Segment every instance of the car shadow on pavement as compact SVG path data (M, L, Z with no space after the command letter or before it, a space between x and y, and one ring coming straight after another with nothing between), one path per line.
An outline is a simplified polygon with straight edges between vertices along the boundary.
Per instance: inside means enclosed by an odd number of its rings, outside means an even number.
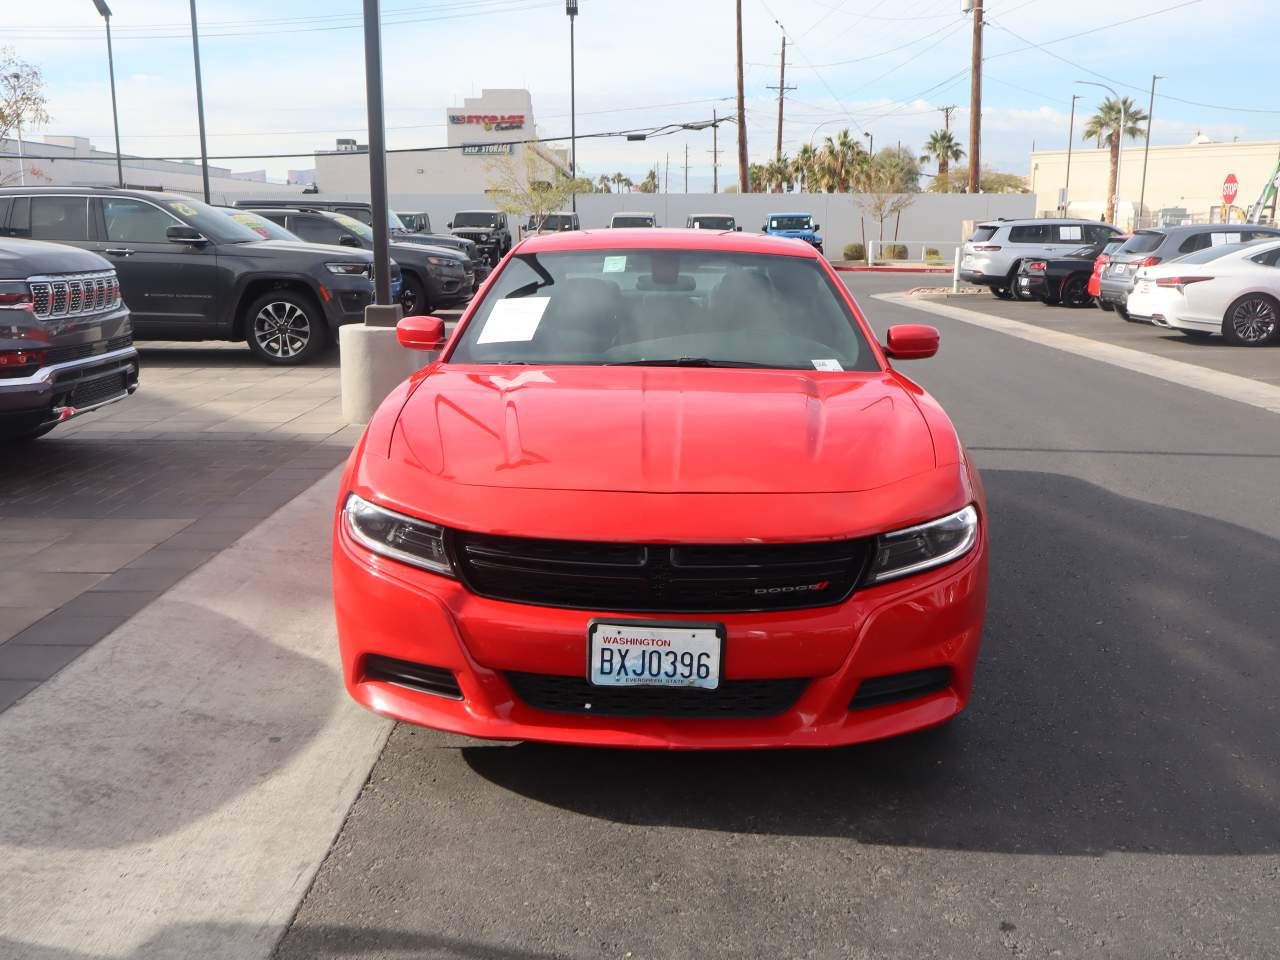
M303 369L304 370L339 367L339 352L334 343L303 367L277 366L268 364L256 358L245 344L200 343L181 344L169 341L157 342L137 341L135 345L140 355L144 376L148 362L162 363L167 367L216 368L244 368L255 372Z
M1083 480L1051 473L996 470L984 472L991 512L992 574L988 620L973 702L966 714L947 727L903 738L837 750L692 753L634 752L535 745L463 747L470 768L497 786L564 810L619 823L778 835L848 837L865 843L1015 853L1099 855L1116 850L1176 854L1251 854L1280 851L1280 646L1277 642L1280 541L1209 517L1122 497Z
M292 929L273 956L280 960L298 958L389 955L441 960L553 960L564 955L515 948L452 937L370 927L327 924ZM254 947L246 956L263 956L264 931L262 926L208 924L171 925L127 954L87 952L32 944L0 936L0 956L8 960L139 960L163 957L181 957L196 960L200 957L227 957L241 955L224 952L229 946Z

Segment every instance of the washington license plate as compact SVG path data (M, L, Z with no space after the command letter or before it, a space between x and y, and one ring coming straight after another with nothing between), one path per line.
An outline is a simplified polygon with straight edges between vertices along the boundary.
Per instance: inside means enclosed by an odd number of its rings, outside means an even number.
M588 630L589 652L588 679L595 686L646 686L691 687L713 690L719 686L723 654L724 629L720 624L636 620L632 621L593 621Z

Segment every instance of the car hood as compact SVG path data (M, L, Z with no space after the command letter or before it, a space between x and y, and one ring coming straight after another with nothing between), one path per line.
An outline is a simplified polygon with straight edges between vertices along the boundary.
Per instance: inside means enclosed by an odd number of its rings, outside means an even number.
M469 259L465 254L455 248L422 243L393 241L389 245L391 253L407 258L432 256L464 263Z
M770 231L770 235L791 238L810 238L816 236L816 231L810 230L776 230Z
M0 239L0 279L24 279L32 276L113 270L113 264L97 254L74 247L50 242L12 238Z
M868 491L935 467L930 431L919 409L891 374L881 372L818 376L804 372L701 368L481 366L438 369L422 381L403 406L390 443L389 458L442 479L469 485L531 489L671 493L791 493Z
M266 251L280 251L286 253L302 253L320 255L334 261L348 260L356 262L372 262L372 252L365 250L346 246L322 244L301 241L265 240L221 245L218 249L219 256L234 253L239 249L248 254L259 255Z

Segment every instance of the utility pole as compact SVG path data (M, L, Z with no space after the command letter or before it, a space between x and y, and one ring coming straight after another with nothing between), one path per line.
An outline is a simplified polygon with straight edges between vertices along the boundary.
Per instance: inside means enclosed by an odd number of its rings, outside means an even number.
M688 150L688 145L686 142L685 147L684 176L684 194L688 195L688 175L689 171Z
M713 107L713 120L712 124L713 136L713 148L711 152L713 156L713 193L718 193L718 120L716 112Z
M1071 107L1071 117L1069 129L1068 154L1062 206L1064 216L1069 206L1069 188L1074 135L1074 120L1076 103L1079 99L1083 99L1083 95L1073 95Z
M973 31L971 73L971 105L969 143L969 160L968 193L977 193L980 188L980 172L982 88L983 0L973 0Z
M210 192L205 124L201 75L196 7L195 0L190 0L190 15L193 50L201 160L203 187L203 196L206 203L210 203ZM117 147L117 157L119 152Z
M368 152L373 239L374 304L379 307L391 307L389 228L383 89L379 0L363 0L364 59L368 137Z
M1162 76L1153 75L1147 122L1146 140L1144 148L1143 165L1139 206L1136 216L1141 218L1145 199L1145 185L1151 136L1152 118L1154 107L1154 99L1156 82L1160 79L1166 79Z
M665 163L663 187L663 193L669 193L669 150L665 156Z
M744 91L743 70L742 0L736 0L736 26L737 72L736 76L737 92L738 148L739 181L738 186L739 192L743 194L750 192Z
M944 113L944 128L949 134L950 126L950 119L951 113L957 109L957 106L953 105L937 109Z
M570 21L570 82L571 104L571 139L570 176L575 185L572 191L572 210L576 213L576 180L577 176L576 153L576 109L575 86L575 51L574 28L575 19L578 12L578 0L566 0L566 12Z
M776 160L781 161L782 152L784 105L785 92L796 89L794 86L789 87L785 85L786 36L784 31L781 42L780 79L777 88L767 84L766 89L778 89L778 112L776 146Z

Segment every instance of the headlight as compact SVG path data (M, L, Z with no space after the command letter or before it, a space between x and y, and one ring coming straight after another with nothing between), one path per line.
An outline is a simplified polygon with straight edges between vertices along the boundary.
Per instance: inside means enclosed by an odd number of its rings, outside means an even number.
M875 553L869 574L870 582L877 583L921 572L951 562L969 552L977 541L978 515L976 508L972 504L957 512L930 522L881 535L876 538Z
M437 257L433 256L427 256L428 262L434 265L447 268L462 269L462 265L460 261L450 258Z
M328 271L334 274L343 275L359 275L368 277L372 277L372 265L359 262L326 262L325 266Z
M343 519L347 532L354 540L374 553L440 574L453 576L453 570L444 546L442 527L382 508L365 500L354 494L350 494L343 508Z

